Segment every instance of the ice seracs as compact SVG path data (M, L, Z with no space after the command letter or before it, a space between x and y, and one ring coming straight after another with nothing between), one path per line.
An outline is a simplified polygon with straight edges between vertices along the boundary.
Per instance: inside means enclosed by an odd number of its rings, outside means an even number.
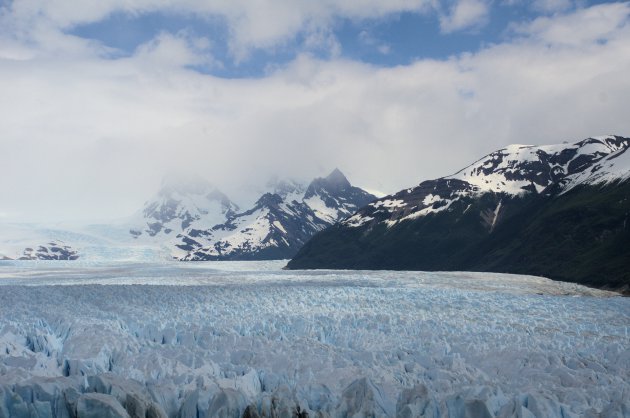
M473 417L615 418L628 416L630 400L629 298L611 297L613 293L537 277L479 273L311 271L283 271L279 262L156 263L127 266L116 263L67 263L18 263L0 270L0 418L44 417L66 418L83 416L165 418L396 417L468 418Z

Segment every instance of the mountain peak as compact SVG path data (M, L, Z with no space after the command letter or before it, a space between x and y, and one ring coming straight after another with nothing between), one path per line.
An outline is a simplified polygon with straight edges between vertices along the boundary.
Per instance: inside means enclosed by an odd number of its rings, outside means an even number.
M350 185L350 182L348 180L338 168L336 168L325 178L327 182L335 184L345 184Z
M343 173L336 167L328 176L323 179L330 185L335 186L342 188L350 187L351 185L350 183Z

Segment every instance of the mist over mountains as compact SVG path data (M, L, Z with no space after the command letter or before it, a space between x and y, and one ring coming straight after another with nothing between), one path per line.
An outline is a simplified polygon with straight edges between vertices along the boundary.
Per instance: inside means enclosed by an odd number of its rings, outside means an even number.
M172 259L190 261L284 259L291 258L303 244L319 231L349 216L377 197L359 188L352 186L341 170L335 169L328 176L317 178L308 183L291 180L272 179L249 206L242 208L214 185L201 177L179 174L166 176L156 194L134 215L108 223L73 226L38 224L32 225L8 224L3 227L4 238L0 245L0 255L10 258L46 259L48 251L33 251L33 247L38 247L51 240L61 240L69 249L72 258L105 259L109 258L140 259Z
M252 207L242 210L223 193L209 183L199 180L182 184L169 181L165 182L155 198L147 202L143 210L141 219L134 220L140 225L130 229L130 234L137 239L158 239L168 242L173 248L173 257L186 261L261 259L279 259L292 257L301 246L317 232L350 215L376 197L361 189L353 186L339 170L335 169L327 177L315 179L307 185L292 181L275 181L269 184L269 189L258 198Z
M556 279L624 290L628 287L630 203L628 199L630 171L629 153L630 139L620 136L600 136L576 142L542 146L511 145L491 153L452 175L422 182L417 186L380 198L352 185L339 169L308 183L276 179L268 183L257 199L246 207L240 207L223 191L201 177L167 176L157 193L133 216L111 224L91 225L80 230L69 230L38 227L28 233L6 231L1 254L4 258L39 259L113 258L170 259L185 261L292 259L287 266L294 269L312 268L491 271L540 275ZM22 234L21 239L9 239Z

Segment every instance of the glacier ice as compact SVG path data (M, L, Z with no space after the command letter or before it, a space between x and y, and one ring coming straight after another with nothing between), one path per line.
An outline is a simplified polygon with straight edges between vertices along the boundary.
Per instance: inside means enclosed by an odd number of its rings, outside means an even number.
M480 273L445 273L366 271L282 271L282 262L241 262L144 264L24 262L0 262L0 417L13 417L312 417L630 417L630 300L606 292L537 277Z

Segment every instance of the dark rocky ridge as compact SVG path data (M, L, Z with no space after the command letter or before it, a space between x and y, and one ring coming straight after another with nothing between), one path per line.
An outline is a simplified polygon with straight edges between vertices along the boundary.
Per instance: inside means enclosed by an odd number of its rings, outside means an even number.
M610 136L550 147L512 147L494 152L452 176L423 182L418 186L378 200L360 209L356 214L318 234L287 264L292 269L314 268L487 271L539 275L555 279L626 291L630 290L630 201L630 186L627 169L620 160L628 157L626 151L630 146L630 139L617 136Z

